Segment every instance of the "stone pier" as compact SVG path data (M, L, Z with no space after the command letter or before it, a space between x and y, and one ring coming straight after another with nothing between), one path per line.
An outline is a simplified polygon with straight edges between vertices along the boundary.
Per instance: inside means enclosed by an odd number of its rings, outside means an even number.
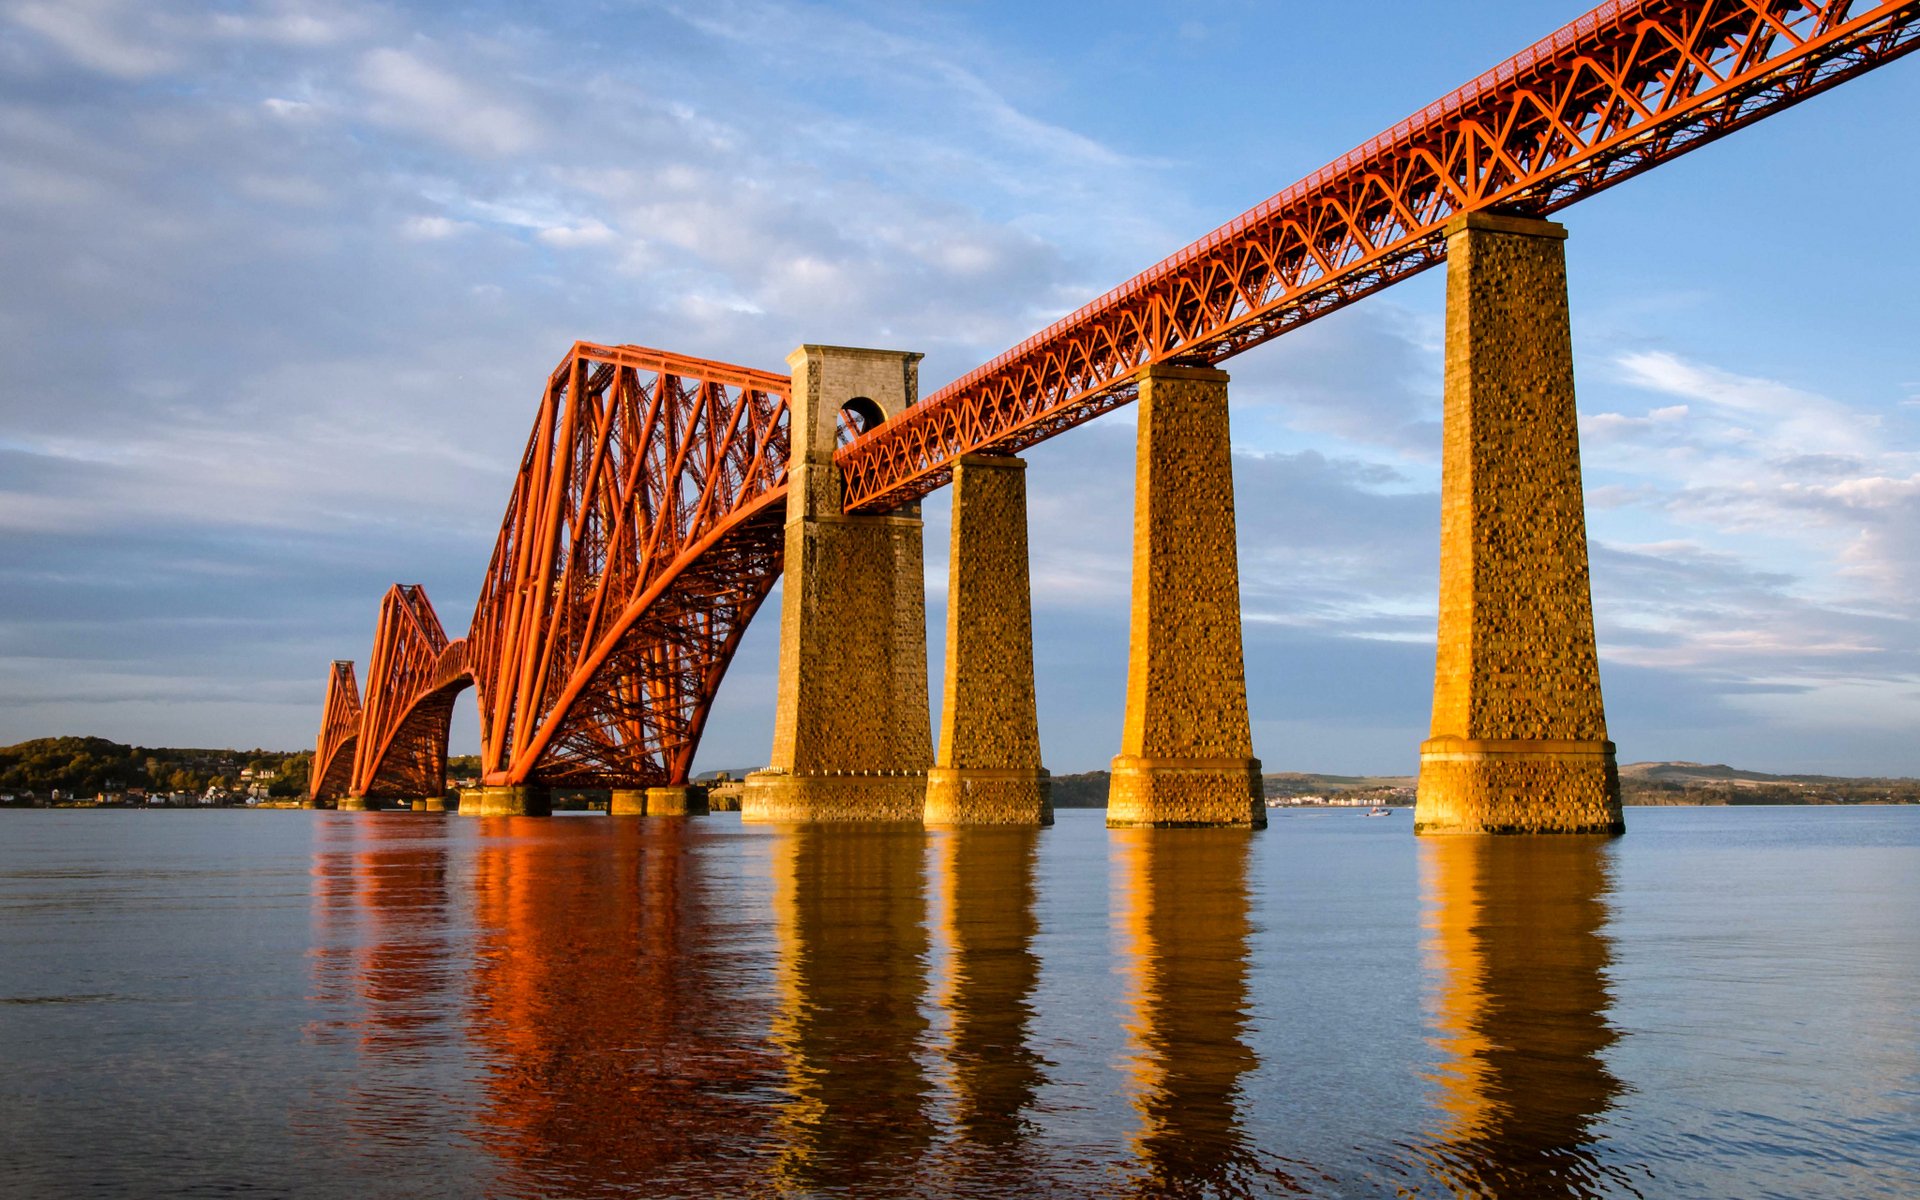
M1149 826L1266 825L1259 761L1252 756L1242 644L1226 373L1207 368L1162 365L1144 368L1140 377L1129 672L1121 754L1113 760L1108 826Z
M377 811L382 807L379 801L370 799L366 797L342 796L335 803L336 811L352 811L356 812Z
M927 779L925 819L928 824L1051 824L1050 783L1041 765L1034 684L1024 461L1010 456L971 455L960 458L954 473L943 714L939 755Z
M645 805L647 816L702 816L708 814L707 788L696 784L650 787L646 792Z
M610 791L608 812L610 816L645 816L648 811L647 803L648 789L614 789Z
M486 786L462 790L459 811L464 814L482 816L547 816L551 814L551 797L545 786L534 784L512 786Z
M789 484L776 723L769 769L748 776L741 804L744 821L921 820L932 753L927 685L922 530L917 504L888 514L844 514L841 480L832 460L841 413L860 428L902 415L916 400L918 354L808 345L788 357L791 370Z
M1447 226L1448 252L1439 629L1431 738L1422 745L1415 824L1420 833L1619 833L1624 830L1613 744L1607 739L1594 636L1575 405L1562 226L1542 220L1469 213Z

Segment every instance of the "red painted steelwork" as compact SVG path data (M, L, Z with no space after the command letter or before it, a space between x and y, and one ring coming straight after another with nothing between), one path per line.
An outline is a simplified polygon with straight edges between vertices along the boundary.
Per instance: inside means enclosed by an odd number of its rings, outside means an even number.
M1135 399L1138 368L1156 362L1216 363L1443 260L1445 222L1464 212L1495 210L1545 215L1904 54L1920 43L1920 3L1783 0L1617 0L1607 3L960 379L838 453L847 510L889 510L944 485L960 455L988 450L1015 452Z
M336 800L347 794L351 783L353 761L362 718L362 707L352 661L335 660L330 667L323 711L323 720L309 777L309 799L316 801Z
M350 791L353 796L386 799L419 799L444 793L448 728L455 699L473 680L461 669L446 670L450 645L429 599L419 585L393 585L383 599L370 662L368 684Z
M633 787L685 782L712 698L744 628L780 573L787 459L787 377L633 346L609 347L577 343L549 380L474 616L467 653L481 691L482 770L488 784L518 783L536 777L547 783Z

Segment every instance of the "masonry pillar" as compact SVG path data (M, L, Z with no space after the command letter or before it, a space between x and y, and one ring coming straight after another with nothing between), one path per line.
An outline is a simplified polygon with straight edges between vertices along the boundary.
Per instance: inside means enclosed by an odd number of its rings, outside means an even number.
M1148 366L1140 375L1130 648L1125 724L1121 754L1113 760L1107 824L1111 827L1232 825L1262 827L1266 824L1258 759L1252 758L1243 657L1227 397L1228 374L1204 367Z
M379 802L365 797L348 796L339 797L335 805L336 811L377 811L380 807Z
M1607 738L1595 648L1574 393L1562 226L1542 220L1470 213L1449 224L1439 626L1431 738L1422 746L1415 824L1417 833L1619 833L1624 830L1613 744Z
M928 777L925 818L928 824L1051 824L1050 782L1041 764L1034 685L1025 488L1025 462L1012 456L966 455L959 460L954 473L943 714L939 755Z
M770 767L747 777L742 803L744 821L921 820L932 752L927 686L922 525L917 504L883 514L845 514L839 472L832 460L841 413L859 428L899 416L916 401L918 354L809 345L791 354L790 452L778 698Z

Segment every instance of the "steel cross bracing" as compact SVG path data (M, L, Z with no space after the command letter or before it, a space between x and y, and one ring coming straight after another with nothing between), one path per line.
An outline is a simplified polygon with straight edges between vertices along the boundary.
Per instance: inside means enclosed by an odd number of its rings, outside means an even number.
M330 666L321 728L309 774L309 798L315 800L335 800L348 793L358 735L361 727L362 707L352 661L336 660Z
M483 773L489 783L520 782L535 775L557 785L646 786L684 780L719 682L744 629L780 573L787 455L787 377L632 346L608 347L577 343L549 380L482 590L465 650L480 692Z
M1134 399L1136 371L1154 361L1217 362L1443 260L1443 225L1465 211L1551 212L1908 52L1920 36L1920 0L1814 4L1775 0L1619 0L1606 4L859 438L842 429L841 466L848 510L890 510L944 484L962 453L1019 450ZM419 588L394 588L383 607L364 714L349 663L334 664L312 783L314 798L431 794L444 780L446 714L459 689L477 688L485 782L633 786L684 782L719 682L745 628L781 571L787 452L787 377L642 348L578 343L550 376L467 637L448 643Z
M1138 368L1154 362L1216 363L1443 260L1443 225L1461 213L1493 210L1543 216L1908 52L1920 37L1920 3L1747 0L1618 0L1600 7L934 394L906 414L865 435L838 453L847 510L889 510L946 484L960 455L988 450L1015 452L1135 399Z
M384 597L376 631L349 794L360 797L413 799L439 795L444 791L447 733L455 698L471 681L464 673L444 671L450 645L427 595L419 585L394 585Z

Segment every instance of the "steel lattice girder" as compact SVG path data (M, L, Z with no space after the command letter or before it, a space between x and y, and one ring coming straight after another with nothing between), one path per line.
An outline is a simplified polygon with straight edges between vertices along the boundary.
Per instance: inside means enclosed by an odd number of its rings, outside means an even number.
M350 790L354 796L409 799L437 795L444 791L447 731L455 698L472 681L462 673L446 679L442 668L450 646L439 619L422 586L396 584L383 599L369 667L368 685Z
M1443 225L1461 213L1492 210L1544 215L1900 56L1920 42L1920 3L1781 0L1618 0L1600 7L936 393L911 411L839 451L848 511L889 510L946 484L960 455L988 450L1015 452L1135 399L1137 370L1155 362L1216 363L1439 262L1444 256Z
M336 659L330 667L323 711L323 719L309 776L309 798L316 801L336 799L347 794L351 783L353 761L362 719L362 709L353 662Z
M465 652L481 691L483 772L489 783L517 783L534 777L556 783L640 786L684 781L713 695L742 631L779 574L787 451L787 377L639 347L608 347L577 343L550 378L480 597Z

